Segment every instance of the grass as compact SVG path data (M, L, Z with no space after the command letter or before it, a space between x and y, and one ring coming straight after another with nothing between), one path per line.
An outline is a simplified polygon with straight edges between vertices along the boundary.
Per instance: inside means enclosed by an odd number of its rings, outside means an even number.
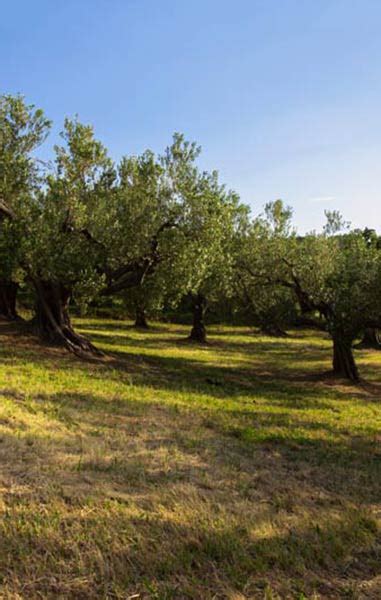
M58 349L41 347L35 340L5 324L0 326L0 598L33 598L198 599L203 600L381 598L381 352L357 352L361 370L370 383L356 387L321 376L330 366L330 342L319 334L294 331L288 339L261 338L242 328L216 327L210 331L211 344L201 348L184 342L186 328L158 324L148 333L134 331L125 322L78 320L76 326L108 354L104 360L84 363Z

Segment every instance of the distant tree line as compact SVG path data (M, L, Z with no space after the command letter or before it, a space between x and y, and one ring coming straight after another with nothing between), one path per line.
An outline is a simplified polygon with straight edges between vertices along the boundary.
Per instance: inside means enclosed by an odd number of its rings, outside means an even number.
M236 194L220 183L218 173L201 171L197 163L201 148L176 133L171 143L160 156L148 150L139 156L125 156L117 163L112 161L104 145L94 137L93 128L75 120L65 119L61 144L54 147L54 158L50 164L38 160L38 149L49 135L51 124L42 110L26 103L21 96L0 96L0 317L17 320L17 295L20 291L31 299L33 314L32 325L42 340L63 346L79 355L98 352L91 342L73 329L68 307L108 304L112 298L120 308L134 313L137 326L146 327L148 315L175 309L186 300L194 313L190 339L203 344L206 340L205 315L210 305L240 315L269 335L285 335L290 324L305 323L326 330L333 340L333 372L355 381L359 377L353 354L353 344L362 336L364 344L378 344L377 330L381 325L381 265L380 240L373 230L351 230L337 212L327 213L327 225L321 233L313 232L300 237L292 226L292 210L279 200L265 206L264 213L254 217Z

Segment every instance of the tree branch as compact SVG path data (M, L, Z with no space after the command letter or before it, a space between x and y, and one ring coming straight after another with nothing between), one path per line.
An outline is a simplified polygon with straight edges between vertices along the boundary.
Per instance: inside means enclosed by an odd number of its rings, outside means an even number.
M165 230L176 226L175 221L165 221L159 228L150 240L150 249L149 253L116 269L113 271L106 269L105 274L107 278L107 284L101 292L102 295L112 295L121 291L135 287L141 284L147 275L152 274L162 258L159 252L159 238L161 233Z
M15 215L16 216L12 209L9 208L2 198L0 198L0 218L1 216L6 217L12 219L12 220L15 219Z

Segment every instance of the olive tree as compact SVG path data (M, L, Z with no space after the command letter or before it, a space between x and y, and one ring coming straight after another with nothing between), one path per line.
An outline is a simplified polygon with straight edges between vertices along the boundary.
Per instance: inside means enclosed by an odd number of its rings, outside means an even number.
M18 284L24 275L20 263L20 238L28 234L22 226L19 219L32 196L36 194L37 188L41 180L40 165L33 154L36 149L45 140L50 128L50 123L40 109L36 109L33 105L27 105L21 96L2 95L0 99L0 316L10 319L17 319L16 300Z
M69 304L74 294L89 299L103 286L102 274L98 269L100 251L90 242L88 233L94 221L103 218L97 207L110 185L109 176L112 166L105 149L94 137L92 128L67 119L62 136L64 144L55 148L54 169L46 177L44 186L26 203L17 219L28 233L21 241L21 260L27 279L33 287L36 295L36 311L35 324L40 337L50 342L59 343L76 353L85 351L96 352L91 343L73 330L69 314Z
M208 173L199 170L197 164L200 148L194 143L188 141L180 134L175 134L172 143L162 155L156 156L150 152L123 160L118 169L118 177L111 196L108 200L107 211L110 217L108 227L93 232L95 239L104 247L104 268L106 283L102 294L124 293L136 311L137 325L146 325L144 309L159 309L165 302L175 306L185 294L192 294L195 319L192 337L202 342L205 338L203 319L205 308L205 293L217 287L212 281L213 277L217 281L217 269L220 274L218 282L221 288L223 273L228 271L227 239L238 204L236 195L228 191L219 183L217 172Z
M324 320L326 329L333 340L333 373L356 382L360 377L353 353L353 342L369 327L376 327L380 326L381 302L381 263L380 254L377 248L369 247L361 232L351 231L338 234L337 223L330 219L327 227L321 234L313 232L302 237L291 231L286 235L278 237L274 236L264 236L261 259L255 266L255 277L261 279L263 283L281 286L293 292L303 311L318 312Z
M230 301L234 294L234 262L237 240L240 236L240 232L246 227L249 213L248 207L240 203L239 198L234 192L226 191L224 187L220 187L215 199L216 203L214 218L218 217L216 224L211 226L206 224L207 232L213 231L213 245L211 246L212 258L198 274L198 281L195 282L193 294L193 325L190 338L196 341L206 341L206 331L204 321L205 314L209 304L215 302Z
M172 273L172 286L178 294L190 296L193 316L193 322L189 340L199 343L206 343L206 333L205 318L209 305L222 297L226 297L232 293L233 257L233 237L240 220L247 213L246 208L240 204L238 196L233 192L227 190L219 183L218 173L208 174L204 173L200 176L198 192L192 199L192 212L185 229L182 250L178 255Z
M365 349L370 348L380 350L381 348L381 330L375 327L369 327L365 329L365 330L361 340L356 346L356 348ZM374 229L365 228L361 233L365 239L366 243L369 248L381 250L381 238L379 237Z
M295 319L297 314L295 300L290 290L275 283L270 280L264 281L262 275L262 269L268 259L267 255L270 243L275 245L288 236L291 230L292 211L290 207L285 206L280 199L265 206L264 214L256 218L241 231L236 243L234 281L235 301L238 306L242 307L252 323L259 326L260 330L267 335L278 336L284 336L287 326Z

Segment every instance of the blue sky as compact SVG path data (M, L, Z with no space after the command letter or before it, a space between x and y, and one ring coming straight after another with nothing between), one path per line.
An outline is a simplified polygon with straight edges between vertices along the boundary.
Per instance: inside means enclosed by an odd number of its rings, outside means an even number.
M321 227L324 209L339 209L354 225L381 228L380 176L381 132L381 2L377 0L16 0L2 3L0 27L0 93L22 93L30 101L42 107L55 124L54 135L43 151L47 157L65 116L78 113L80 120L93 123L97 135L108 147L113 158L117 159L123 154L140 152L148 147L158 151L168 144L174 131L184 132L188 138L197 140L203 146L202 167L219 169L222 180L258 213L265 202L281 197L294 207L296 224L303 230Z

